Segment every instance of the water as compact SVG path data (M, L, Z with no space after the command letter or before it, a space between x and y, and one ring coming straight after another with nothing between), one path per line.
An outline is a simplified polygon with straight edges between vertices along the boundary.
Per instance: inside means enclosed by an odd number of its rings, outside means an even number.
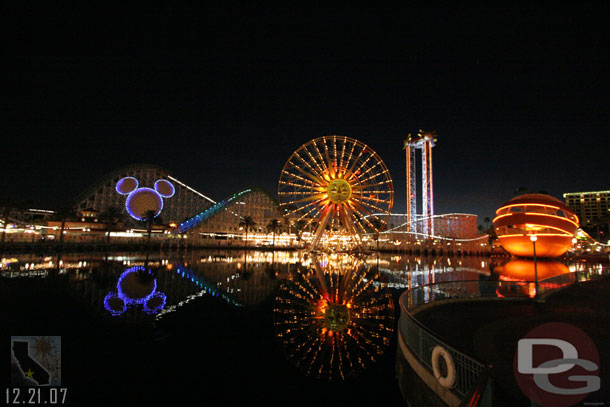
M407 287L432 282L488 278L497 265L488 258L469 257L451 258L418 258L386 254L359 259L337 256L314 257L310 254L295 252L192 251L185 253L117 253L107 254L65 253L46 257L26 254L7 256L0 283L1 310L4 336L31 335L39 338L61 336L61 386L67 388L70 405L170 405L186 403L222 403L226 405L262 402L269 406L368 404L404 405L395 376L396 350L396 324L399 316L398 297ZM12 366L11 377L22 385L28 384Z

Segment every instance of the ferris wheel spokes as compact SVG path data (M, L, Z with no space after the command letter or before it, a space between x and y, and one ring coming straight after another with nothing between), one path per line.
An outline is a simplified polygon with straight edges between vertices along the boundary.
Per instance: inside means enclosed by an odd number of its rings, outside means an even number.
M296 216L296 222L304 220L307 227L315 223L312 246L316 248L327 229L329 236L342 230L348 234L352 241L358 245L362 243L361 235L378 230L384 223L375 213L389 213L393 203L393 193L392 182L387 168L379 156L365 144L351 138L339 136L327 136L310 141L294 152L286 163L282 171L278 187L278 195L281 207L285 208L287 216ZM369 221L368 217L374 218L376 222Z

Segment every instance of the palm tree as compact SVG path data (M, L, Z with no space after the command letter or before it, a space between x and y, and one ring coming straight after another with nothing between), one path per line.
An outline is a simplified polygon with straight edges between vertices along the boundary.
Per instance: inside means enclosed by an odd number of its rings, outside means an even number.
M71 207L61 207L56 210L52 218L57 221L61 221L60 233L60 237L59 244L61 245L63 244L64 236L65 225L67 221L74 220L77 215L75 209Z
M489 225L491 222L491 221L490 217L485 217L483 221L485 225L485 230L488 231L489 229Z
M284 231L285 229L290 236L291 230L291 224L290 217L289 219L286 215L284 218L283 216L283 224L285 228Z
M256 226L256 223L251 216L246 216L242 218L243 219L239 222L239 226L244 228L245 230L245 234L246 248L248 243L247 240L248 235L248 231Z
M488 244L491 246L493 243L493 241L497 239L497 235L494 227L492 225L486 232L489 236L488 240Z
M296 210L298 208L294 205L287 205L282 208L282 210L283 214L282 214L284 225L287 226L287 231L289 235L291 231L290 231L292 224L290 217Z
M301 241L302 239L302 234L306 225L306 221L302 219L297 221L296 221L293 226L298 241Z
M150 245L152 228L153 224L159 224L162 222L160 218L156 217L157 213L157 211L153 210L147 210L144 214L142 218L142 221L146 223L147 230L148 242Z
M380 234L386 227L386 223L385 223L378 218L374 217L370 221L374 228L373 235L373 237L376 242L376 247L377 253L379 250L379 240Z
M106 223L106 227L107 241L108 245L110 242L110 233L111 225L121 220L122 220L123 216L120 210L113 206L109 206L104 209L100 214L98 218L101 222Z
M273 237L273 240L272 247L275 247L275 237L276 233L280 227L281 225L279 220L277 219L272 219L268 224L267 226L267 230L272 233Z

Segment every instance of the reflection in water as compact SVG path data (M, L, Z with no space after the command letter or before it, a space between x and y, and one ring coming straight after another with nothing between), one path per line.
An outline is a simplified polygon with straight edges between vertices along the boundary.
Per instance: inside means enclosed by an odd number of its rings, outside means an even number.
M570 272L569 267L557 261L539 260L535 264L533 260L527 259L514 259L501 266L496 266L495 271L500 275L500 279L507 280L515 280L534 281L536 277L536 268L538 281L541 280Z
M127 309L128 306L133 307L140 305L145 313L150 314L156 314L164 307L167 299L165 294L157 290L157 280L151 271L146 269L142 266L134 266L127 269L119 276L117 284L117 292L110 291L104 299L104 307L111 315L116 316L123 314Z
M147 269L154 270L154 277L143 273L125 273L129 268L146 265L146 253L85 253L39 254L25 253L5 256L2 261L0 278L23 279L23 285L29 278L48 278L59 276L86 301L107 317L120 315L123 321L150 321L152 316L159 317L203 296L213 296L234 306L253 306L273 300L279 287L283 281L306 267L315 271L313 258L308 253L259 251L202 251L175 254L150 253ZM379 272L389 287L402 290L435 282L491 279L506 279L533 280L533 265L523 266L528 260L512 261L505 265L495 265L496 259L485 257L434 257L410 256L389 253L379 255ZM326 274L331 270L340 270L344 275L348 268L356 265L353 261L337 255L317 259ZM559 263L552 264L538 260L539 279L566 272L565 266ZM571 272L600 266L589 263L575 262L567 266ZM374 268L378 259L372 257L359 261L359 265Z
M406 256L394 255L385 259L380 262L380 271L382 275L388 282L390 288L405 289L434 283L450 281L479 280L482 275L488 275L491 264L489 257L479 257L475 256L461 257L454 257L442 256L436 257ZM372 264L369 259L368 263Z
M184 265L176 265L176 275L196 285L200 289L196 293L189 295L174 305L169 306L158 313L157 318L158 319L169 313L176 311L180 307L204 295L208 295L221 298L232 305L238 307L244 306L240 303L239 303L219 289L217 285L209 282L200 275Z
M340 256L335 258L313 256L310 266L297 268L280 288L275 300L274 321L277 336L283 345L289 359L307 375L328 380L349 378L357 375L374 362L386 350L394 330L394 305L392 296L386 284L381 282L378 270L367 266L359 259Z

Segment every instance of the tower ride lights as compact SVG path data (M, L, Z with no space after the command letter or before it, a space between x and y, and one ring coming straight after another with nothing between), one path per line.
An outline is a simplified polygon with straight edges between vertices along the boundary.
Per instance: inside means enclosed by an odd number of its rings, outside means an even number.
M417 150L421 150L422 197L422 214L423 223L421 233L434 235L434 226L432 218L434 214L432 172L432 149L437 141L436 132L420 130L416 136L409 135L404 141L404 146L406 157L407 210L407 231L412 232L418 232L416 227L417 215L417 189L416 172Z

